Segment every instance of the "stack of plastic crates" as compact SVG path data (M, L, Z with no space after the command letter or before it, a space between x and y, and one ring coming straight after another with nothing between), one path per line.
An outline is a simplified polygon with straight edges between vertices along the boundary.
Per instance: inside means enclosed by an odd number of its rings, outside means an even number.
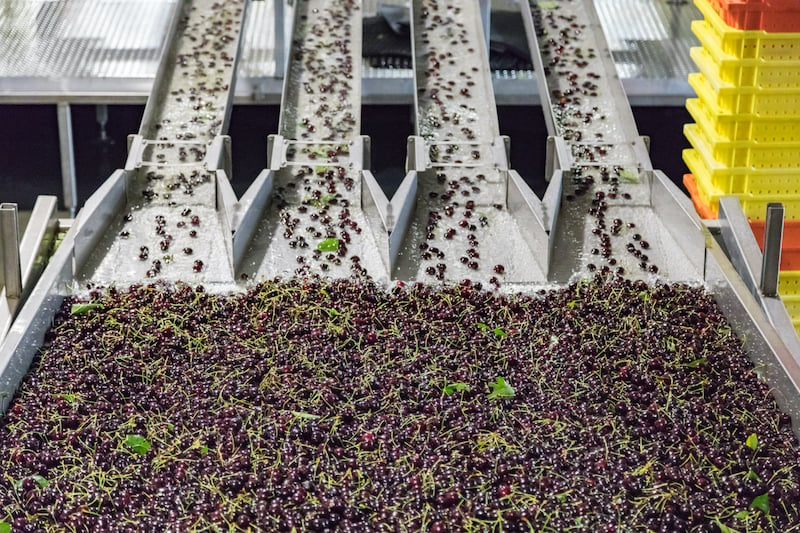
M692 23L692 30L703 46L691 49L691 55L700 72L689 75L689 82L699 97L687 100L687 108L696 123L685 125L684 131L693 148L683 151L683 157L691 173L683 178L699 214L705 218L716 218L719 197L729 195L737 195L759 241L763 238L763 223L768 202L780 202L785 206L786 221L782 254L780 291L796 327L800 332L800 0L694 0L705 19Z

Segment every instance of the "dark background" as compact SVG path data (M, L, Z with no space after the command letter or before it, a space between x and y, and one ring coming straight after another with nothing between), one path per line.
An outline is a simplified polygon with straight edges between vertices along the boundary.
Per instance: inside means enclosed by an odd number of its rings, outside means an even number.
M0 105L0 202L16 202L22 210L30 209L39 194L62 195L55 105ZM101 142L94 105L72 105L79 207L115 169L125 166L127 135L137 132L144 108L138 105L109 105L107 133L112 142ZM371 137L373 173L390 198L402 179L407 137L413 133L412 108L406 105L367 105L362 108L362 133ZM234 107L230 124L233 152L233 186L239 196L266 165L266 136L277 131L279 112L278 105L241 105ZM500 106L498 110L500 132L511 137L511 164L540 197L546 186L544 175L546 131L541 108L537 106ZM692 120L683 107L641 107L633 109L640 133L651 137L651 156L654 168L661 169L682 188L682 177L687 171L681 159L681 151L689 146L682 133L682 125Z

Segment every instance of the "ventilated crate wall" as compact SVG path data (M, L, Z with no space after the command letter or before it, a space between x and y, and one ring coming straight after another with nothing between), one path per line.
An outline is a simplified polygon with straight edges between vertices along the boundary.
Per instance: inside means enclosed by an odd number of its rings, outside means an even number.
M717 12L721 0L694 0L705 19L692 23L692 29L703 46L691 49L691 55L700 71L689 75L689 82L698 96L687 101L687 108L696 123L685 125L684 132L693 147L682 154L691 174L685 180L698 210L705 217L716 217L719 197L727 195L738 196L750 221L763 220L767 203L783 202L789 220L800 219L800 33L781 33L731 28ZM770 0L763 0L760 5L768 8Z

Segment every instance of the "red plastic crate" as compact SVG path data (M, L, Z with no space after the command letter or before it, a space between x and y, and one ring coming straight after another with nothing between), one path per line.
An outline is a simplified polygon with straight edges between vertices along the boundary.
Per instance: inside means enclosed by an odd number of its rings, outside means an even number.
M781 259L780 270L800 270L800 222L785 220L784 225L781 252ZM763 245L765 221L750 221L751 228L760 248L763 250Z
M736 29L745 30L761 30L771 32L800 32L800 2L796 0L709 0L715 10L719 14L726 24Z

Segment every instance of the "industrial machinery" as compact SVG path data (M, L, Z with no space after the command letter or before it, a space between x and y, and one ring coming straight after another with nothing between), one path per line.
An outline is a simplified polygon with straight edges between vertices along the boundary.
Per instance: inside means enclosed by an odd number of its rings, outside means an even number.
M539 199L509 163L509 143L523 141L500 136L479 2L413 2L410 9L415 133L407 142L406 177L394 197L387 199L370 171L370 138L361 135L361 3L355 0L296 0L278 132L269 137L267 165L239 199L229 185L231 146L241 141L226 136L247 2L215 3L211 0L182 0L177 5L156 79L139 132L129 138L128 160L86 201L38 280L17 306L7 304L9 329L0 347L0 409L5 410L26 373L63 298L100 287L162 282L202 285L212 293L243 292L256 281L282 276L367 277L387 286L399 281L454 285L465 278L504 295L560 287L597 273L656 284L677 282L707 287L740 337L747 337L746 351L800 435L800 344L774 290L777 261L768 257L760 279L761 258L737 202L722 202L720 222L709 229L694 213L691 203L650 161L647 142L638 132L591 0L520 3L548 134L547 192Z

